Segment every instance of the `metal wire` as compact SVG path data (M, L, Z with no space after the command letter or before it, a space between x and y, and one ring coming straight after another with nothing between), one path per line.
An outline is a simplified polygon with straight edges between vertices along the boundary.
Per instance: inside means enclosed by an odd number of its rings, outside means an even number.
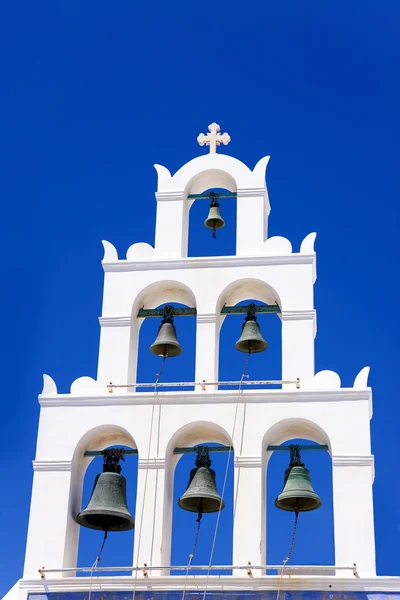
M281 572L278 585L277 597L276 600L279 600L281 588L284 569L291 556L294 546L296 536L299 513L298 509L295 512L295 518L290 547L288 553L286 557L283 561L282 563Z
M102 552L108 535L108 531L105 531L103 540L99 551L95 561L94 562L91 569L90 576L89 591L88 596L88 600L91 600L92 585L93 577L93 573L96 569L101 557Z
M191 567L191 564L195 554L199 537L201 522L202 517L202 513L199 512L197 521L198 525L197 525L195 537L192 551L190 555L189 556L189 561L187 566L185 578L183 591L182 596L182 600L184 600L185 599L187 583L188 574Z
M221 500L216 523L210 556L209 564L206 578L206 582L204 591L203 596L203 600L205 600L208 584L211 566L215 547L221 512L222 505L227 481L230 459L233 451L233 447L229 452L228 455L224 479L221 495ZM235 431L240 397L242 392L242 384L244 379L247 375L247 371L250 358L251 354L251 350L249 350L245 363L239 386L237 400L235 410L231 439L233 444L234 435Z
M198 387L215 386L250 385L270 385L291 384L296 385L296 389L300 389L300 377L295 380L266 380L244 381L224 381L208 382L204 381L200 382L167 382L159 384L157 387L187 387L200 386ZM143 388L154 387L155 383L139 383L117 384L108 383L106 387L110 390L117 388Z
M166 359L168 355L163 355L161 365L158 373L156 373L156 377L154 385L154 391L152 407L148 449L147 455L147 459L149 459L150 455L154 420L154 416L156 400L158 392L157 389L159 380L162 374ZM139 530L138 534L137 559L139 562L141 540L144 512L146 495L148 478L149 466L149 460L147 460L143 493L142 506ZM136 567L135 573L133 593L132 600L135 600L136 586L138 570L138 561Z

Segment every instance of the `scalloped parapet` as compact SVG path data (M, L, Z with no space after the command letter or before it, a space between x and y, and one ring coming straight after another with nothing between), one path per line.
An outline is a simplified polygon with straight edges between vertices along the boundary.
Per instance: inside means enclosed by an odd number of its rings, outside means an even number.
M263 254L268 255L287 255L292 253L292 245L290 241L286 238L281 236L273 236L265 241L263 245Z
M360 370L360 371L357 375L354 381L353 387L359 389L366 389L368 386L368 379L370 371L370 368L371 367L367 366Z
M99 382L88 376L82 376L77 379L71 384L70 393L75 395L88 394L92 394L97 391L103 394L107 391L107 387L102 383Z
M52 377L46 374L43 374L43 388L41 393L42 395L49 394L53 395L57 394L57 387L55 382L52 378Z
M126 256L127 260L131 260L150 259L155 258L155 249L150 244L143 242L135 243L128 248Z
M305 254L310 254L315 253L314 246L315 241L317 234L316 232L311 232L313 233L308 234L303 240L300 247L300 253Z
M103 262L111 262L118 261L118 254L116 249L113 244L105 240L102 240L102 242L104 250L104 255L102 261Z
M341 381L340 377L336 372L329 370L322 370L315 374L313 378L305 382L301 382L302 389L319 389L321 390L338 389L341 387Z

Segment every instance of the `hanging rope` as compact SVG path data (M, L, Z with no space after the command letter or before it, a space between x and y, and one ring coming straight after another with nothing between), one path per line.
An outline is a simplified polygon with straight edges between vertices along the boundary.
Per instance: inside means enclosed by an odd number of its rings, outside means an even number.
M95 561L94 562L91 568L90 577L88 600L91 600L92 585L93 575L94 570L96 569L101 557L102 552L108 535L108 531L105 531L103 540L99 551Z
M151 448L152 436L154 421L155 406L158 393L157 386L163 371L163 370L167 356L168 355L164 354L159 371L156 375L152 405L151 418L149 436L149 441L147 455L147 462L145 474L145 478L143 491L142 506L139 529L138 533L137 558L135 573L134 586L132 600L135 600L136 587L136 583L138 572L139 561L141 541L144 511L147 488L149 465L149 459Z
M217 518L209 561L207 572L205 588L202 600L205 600L212 563L216 542L221 512L227 481L231 456L233 452L232 446L228 454L228 455L223 484L221 495L221 501L217 516ZM239 383L237 399L235 409L233 424L231 438L233 444L235 431L240 398L242 394L242 386L243 380L247 377L247 371L251 354L251 349L250 347L245 363L242 375Z
M281 572L278 585L277 597L276 600L279 600L281 588L284 569L291 556L294 546L296 536L298 521L299 512L297 509L295 512L295 518L292 536L291 543L288 553L285 559L283 560L282 565Z
M182 600L186 599L185 598L187 584L187 580L190 567L195 554L199 537L201 522L202 516L203 516L202 512L199 511L197 520L196 521L198 524L196 530L196 532L192 551L189 555L189 561L187 566L184 584L183 592L182 596Z

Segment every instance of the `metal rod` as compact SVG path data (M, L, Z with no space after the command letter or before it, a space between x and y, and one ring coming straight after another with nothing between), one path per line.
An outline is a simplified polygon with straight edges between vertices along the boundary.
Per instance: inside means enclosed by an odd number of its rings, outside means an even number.
M229 315L230 314L240 314L247 313L249 309L249 305L244 306L224 306L221 310L221 314ZM279 305L268 305L270 306L265 305L259 306L261 305L256 305L254 312L258 314L266 313L267 314L275 314L281 312Z
M248 381L237 381L201 382L175 382L157 383L157 389L161 387L187 387L200 386L204 388L207 386L212 386L251 385L270 385L291 384L296 385L296 389L300 389L300 378L293 380L270 380ZM119 388L145 388L149 387L151 388L155 387L155 383L139 383L117 384L113 384L110 382L106 387L110 389Z
M133 571L143 571L162 570L175 571L198 570L202 571L215 570L276 570L278 571L282 569L282 565L252 565L247 564L238 566L231 565L199 566L148 566L104 567L84 567L51 569L39 568L38 570L39 574L63 572L92 572L110 572ZM349 570L356 574L358 569L355 564L351 566L315 565L287 566L283 571L298 571L313 570L317 571L336 570Z
M207 452L228 452L233 451L233 447L229 446L201 446L207 450ZM182 454L197 453L197 450L200 446L196 446L198 447L176 447L173 452L173 454Z
M200 446L204 448L209 452L228 452L233 451L233 447L224 445L218 446ZM185 454L196 453L199 446L194 447L175 447L172 454ZM318 450L323 450L325 451L329 449L327 445L300 445L299 447L301 451ZM277 446L275 445L269 445L266 451L290 451L290 445ZM93 450L91 451L86 451L84 456L104 456L106 451L99 451ZM138 455L138 450L136 449L124 450L124 455Z
M158 318L164 316L164 309L149 309L141 308L138 312L137 317L142 318ZM244 306L224 306L221 310L221 315L243 314L248 312L250 305L246 305ZM254 312L257 314L276 314L281 312L279 305L256 305ZM173 316L194 316L198 314L196 308L177 308L173 307Z
M211 200L212 197L210 193L204 193L200 194L191 194L186 197L189 199L204 199ZM216 192L215 195L216 199L225 198L237 198L237 193L233 193L225 192L224 194L220 194Z
M325 450L323 451L329 450L328 446L326 445L321 445L317 444L315 445L299 445L299 449L302 451L317 450ZM290 451L292 446L288 445L284 445L280 446L274 445L270 445L267 447L267 451Z
M99 451L94 450L90 451L86 451L84 455L85 456L104 456L105 454L105 450ZM137 455L139 450L135 449L124 449L124 455Z
M148 318L155 317L164 317L164 309L147 309L141 308L138 312L138 317ZM193 316L197 314L196 308L177 308L173 307L173 316Z

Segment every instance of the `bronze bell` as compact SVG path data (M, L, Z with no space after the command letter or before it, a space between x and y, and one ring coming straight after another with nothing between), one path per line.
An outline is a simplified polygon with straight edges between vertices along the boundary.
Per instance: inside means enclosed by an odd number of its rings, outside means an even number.
M260 327L256 320L255 311L256 308L254 304L250 304L248 313L242 328L241 336L236 343L235 347L238 351L246 353L256 353L264 351L269 346L262 336L260 331Z
M225 227L225 221L221 218L220 207L218 200L217 202L218 195L214 193L210 193L211 202L210 204L209 213L207 218L204 223L205 227L212 229L214 239L216 236L216 230Z
M182 348L177 339L176 334L176 329L173 323L173 306L167 305L164 309L164 316L162 321L155 341L150 347L150 351L157 356L170 357L176 357L182 353Z
M214 470L210 468L211 462L209 458L207 449L203 447L199 447L196 462L196 468L191 470L189 482L186 491L178 500L179 507L187 511L198 513L200 517L203 513L213 513L223 509L225 505L218 493L216 486L216 475Z
M291 446L291 461L289 467L285 472L284 484L284 488L275 501L275 506L283 510L294 512L304 512L314 510L320 507L322 503L320 498L313 490L309 471L301 461L300 457L299 446Z
M92 493L88 503L87 507L76 516L75 521L80 525L88 528L105 531L126 531L134 528L134 519L128 511L126 497L126 478L120 474L121 467L117 464L119 459L115 459L115 450L106 451L105 463L103 467L104 471L96 477Z

